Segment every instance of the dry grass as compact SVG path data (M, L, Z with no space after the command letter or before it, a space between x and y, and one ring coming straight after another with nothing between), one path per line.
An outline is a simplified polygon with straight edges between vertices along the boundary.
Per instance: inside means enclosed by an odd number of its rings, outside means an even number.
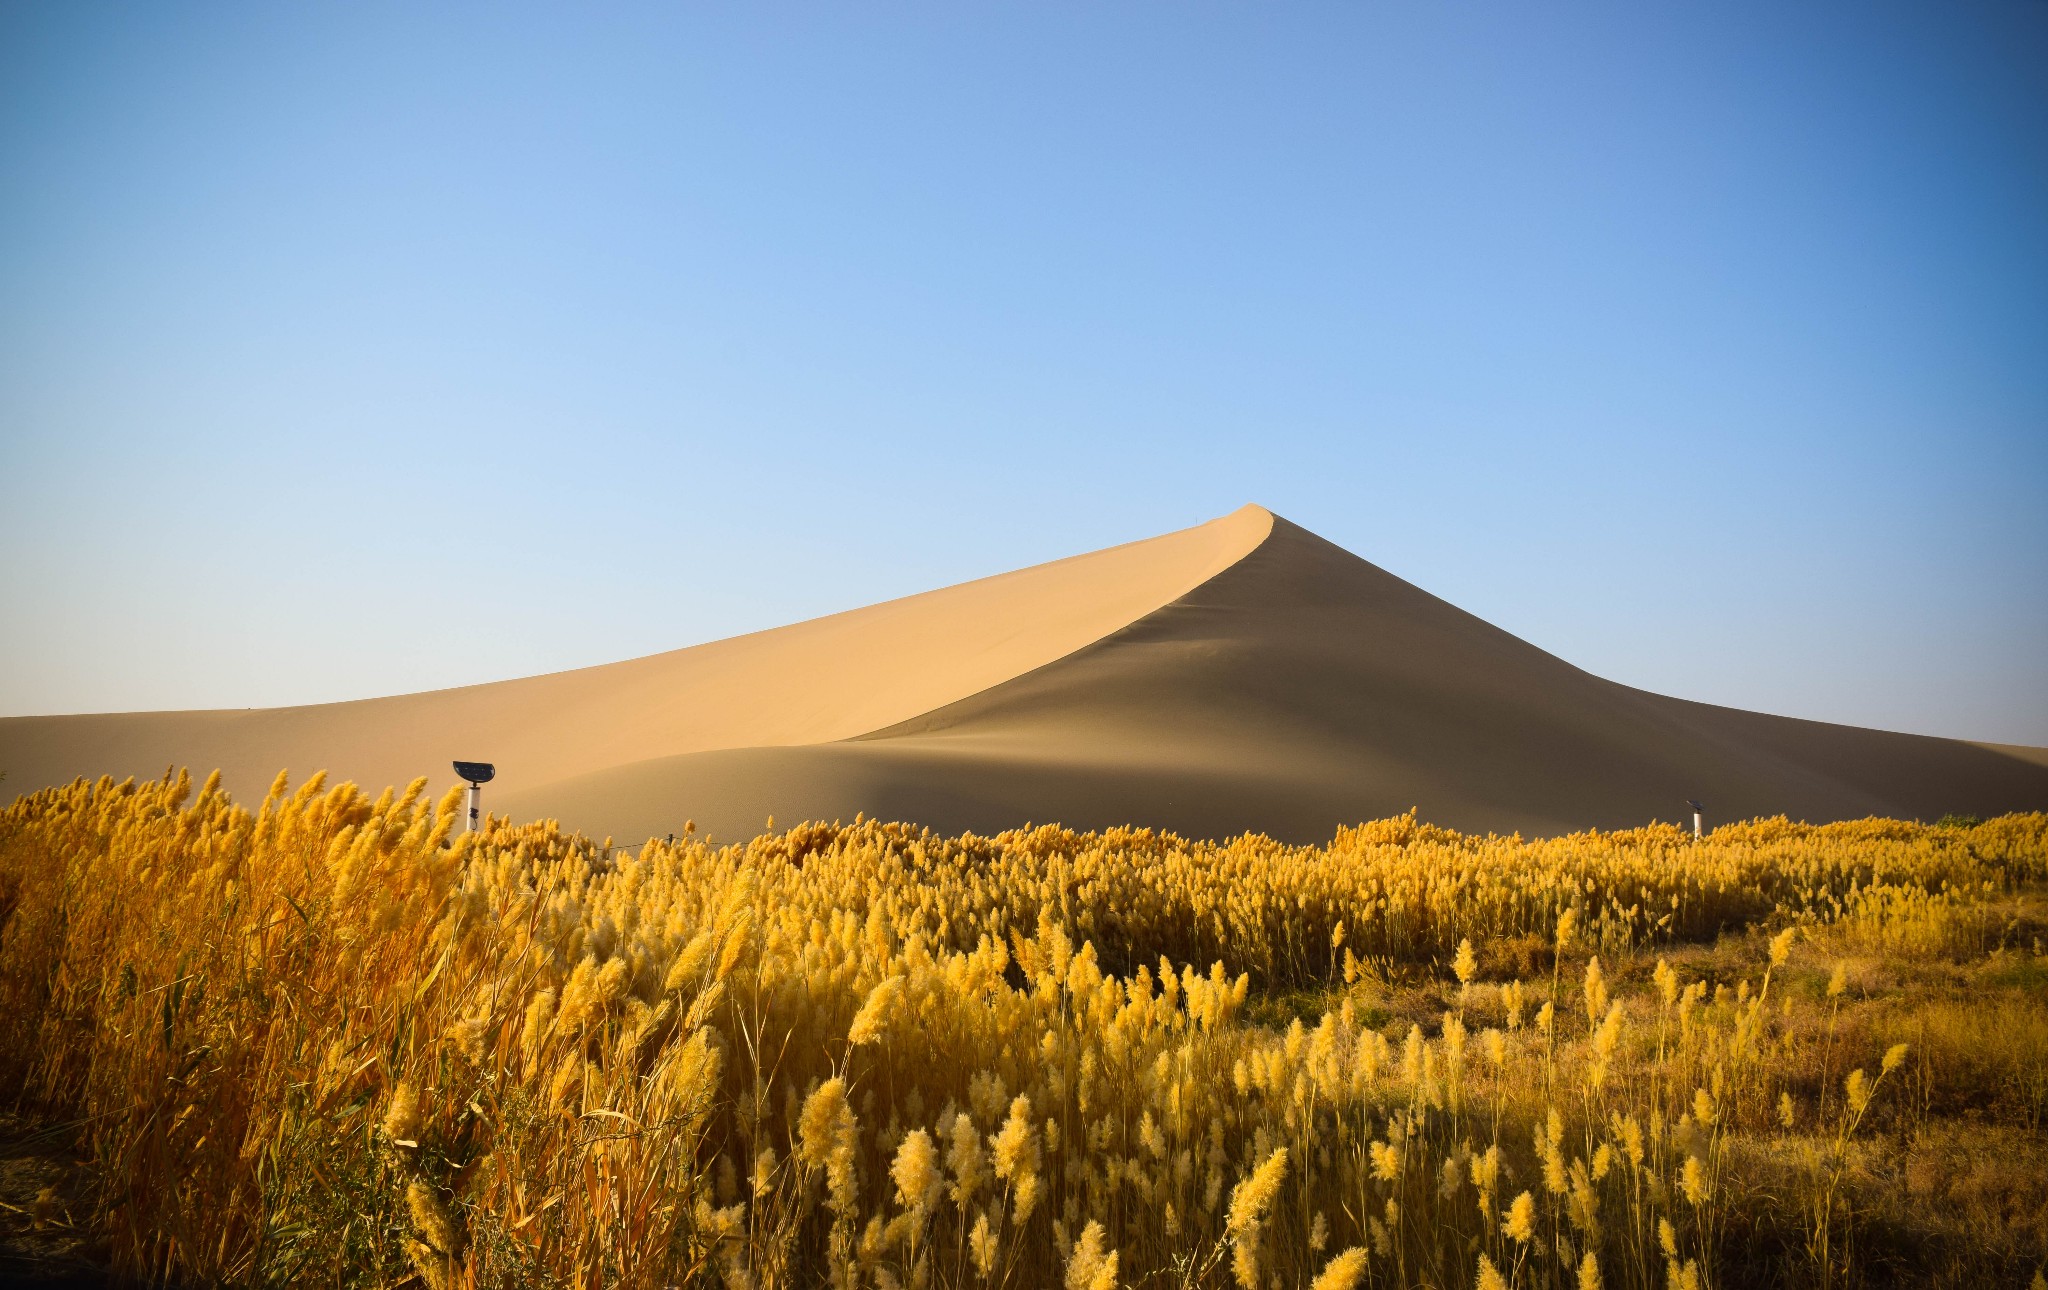
M465 1286L1441 1286L2026 1285L2047 1256L2047 965L2036 933L2048 916L2048 816L2014 816L1957 829L1878 820L1815 828L1762 820L1693 840L1670 828L1541 840L1463 837L1404 817L1343 831L1327 848L1195 843L1142 830L942 838L898 825L804 826L736 848L652 845L622 858L544 823L455 836L456 800L280 783L255 812L181 779L38 792L0 815L0 1080L43 1115L81 1121L102 1185L92 1224L128 1273L194 1282Z

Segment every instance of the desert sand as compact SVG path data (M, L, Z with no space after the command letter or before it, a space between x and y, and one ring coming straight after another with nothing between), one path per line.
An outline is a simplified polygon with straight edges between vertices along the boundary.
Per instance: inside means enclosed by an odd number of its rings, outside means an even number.
M1131 822L1209 838L1254 830L1297 841L1326 840L1337 825L1418 807L1424 818L1463 829L1547 833L1678 819L1695 797L1719 820L1781 813L1814 821L1875 815L1919 818L2048 808L2048 752L1854 728L1715 707L1635 690L1587 674L1254 505L1193 529L799 624L616 664L424 694L286 709L0 718L0 763L7 797L79 776L156 776L172 765L221 769L231 792L258 798L280 768L382 787L423 775L445 788L453 757L495 761L487 809L635 841L695 823L718 839L739 840L776 821L874 816L984 833L1032 822L1097 827Z

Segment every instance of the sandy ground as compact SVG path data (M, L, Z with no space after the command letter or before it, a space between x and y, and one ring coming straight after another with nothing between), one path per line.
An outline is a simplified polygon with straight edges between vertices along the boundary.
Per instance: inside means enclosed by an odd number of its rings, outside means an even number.
M696 823L720 839L748 837L767 821L875 815L985 832L1029 822L1148 824L1202 837L1256 830L1299 841L1326 840L1338 824L1418 807L1426 818L1465 829L1548 833L1680 818L1686 798L1704 799L1713 820L1781 813L1816 820L1879 814L1922 818L2048 807L2048 752L1863 730L1719 708L1637 691L1589 675L1255 506L1189 530L824 619L606 667L393 699L254 712L0 719L0 761L9 794L83 774L160 774L166 765L222 766L240 796L258 795L280 765L383 786L423 773L444 787L453 756L493 760L501 767L486 806L634 841Z

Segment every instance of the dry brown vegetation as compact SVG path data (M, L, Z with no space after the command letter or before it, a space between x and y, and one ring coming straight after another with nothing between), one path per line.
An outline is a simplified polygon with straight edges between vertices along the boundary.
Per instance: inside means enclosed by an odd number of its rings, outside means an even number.
M1444 1286L2029 1285L2048 1253L2048 815L1958 824L1749 822L1695 840L1670 827L1532 840L1458 835L1403 817L1344 830L1326 847L1197 843L1144 830L940 837L901 825L804 826L731 848L684 841L618 854L544 823L455 835L456 799L280 783L255 811L173 778L39 791L0 813L0 1086L45 1119L81 1122L99 1183L93 1224L127 1272L197 1282L466 1286Z

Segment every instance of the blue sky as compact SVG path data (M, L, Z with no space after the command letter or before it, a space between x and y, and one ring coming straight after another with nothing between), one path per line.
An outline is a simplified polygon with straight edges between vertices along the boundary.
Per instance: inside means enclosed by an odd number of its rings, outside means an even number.
M359 697L608 661L800 619L1188 525L1254 500L1593 672L1667 694L1889 728L2048 745L2048 3L1110 5L8 5L0 16L0 713L254 705Z

